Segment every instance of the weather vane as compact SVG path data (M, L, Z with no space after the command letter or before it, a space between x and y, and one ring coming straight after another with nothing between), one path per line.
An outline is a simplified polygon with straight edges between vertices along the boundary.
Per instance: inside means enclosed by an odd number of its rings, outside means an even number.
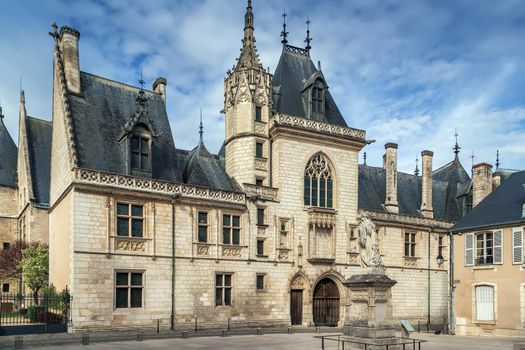
M287 44L288 40L287 39L287 35L289 34L286 30L286 18L287 16L285 8L282 15L283 19L283 30L281 33L281 35L283 38L281 42L283 45Z
M308 14L306 22L307 28L307 36L304 42L307 44L305 48L308 52L310 51L311 47L311 41L313 40L310 36L310 24L311 22Z

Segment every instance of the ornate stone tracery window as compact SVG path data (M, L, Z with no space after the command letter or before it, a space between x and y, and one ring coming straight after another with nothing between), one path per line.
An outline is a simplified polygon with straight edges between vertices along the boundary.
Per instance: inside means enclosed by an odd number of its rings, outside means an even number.
M327 158L322 154L320 153L311 158L305 169L304 182L304 204L307 206L333 208L333 175Z

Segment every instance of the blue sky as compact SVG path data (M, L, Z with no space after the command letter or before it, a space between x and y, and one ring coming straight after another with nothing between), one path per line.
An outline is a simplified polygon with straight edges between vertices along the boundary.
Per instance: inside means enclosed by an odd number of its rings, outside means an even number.
M274 71L281 51L280 36L283 6L288 14L289 44L304 46L305 18L310 15L313 40L312 59L320 60L331 91L349 126L367 130L367 137L377 141L366 148L369 165L381 165L385 142L397 142L399 146L399 170L413 172L416 156L424 149L434 150L435 169L453 159L454 129L458 129L462 163L469 170L472 150L476 154L475 162L495 162L496 149L500 149L501 167L525 169L525 1L521 0L416 0L362 0L344 1L254 0L255 30L258 50L263 64ZM19 81L22 76L29 115L46 119L51 117L52 58L53 42L47 33L53 20L59 25L71 25L80 31L80 62L81 70L138 86L141 65L148 87L159 75L168 79L167 106L176 145L181 148L193 148L198 140L199 108L204 110L205 141L211 151L217 152L224 138L223 116L219 113L223 105L223 78L239 54L246 0L130 1L76 1L50 0L46 1L0 1L0 98L7 126L16 139L17 130Z

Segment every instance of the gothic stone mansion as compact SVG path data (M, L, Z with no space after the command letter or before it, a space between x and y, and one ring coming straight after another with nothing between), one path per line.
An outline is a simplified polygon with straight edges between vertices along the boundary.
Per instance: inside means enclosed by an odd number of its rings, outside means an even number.
M397 172L397 144L387 143L383 168L358 163L359 153L368 143L365 131L349 127L341 114L320 68L312 63L309 44L305 49L284 44L279 63L273 75L259 62L254 36L254 17L250 0L246 11L241 56L224 81L225 142L218 155L208 152L202 138L192 151L176 149L166 111L166 78L157 78L151 92L79 70L79 32L69 27L55 28L52 123L27 116L23 98L21 104L18 161L14 144L10 145L12 156L3 158L5 168L19 170L0 174L3 202L20 202L11 208L13 236L20 235L22 224L25 236L48 241L50 249L50 280L59 290L68 286L72 295L72 327L74 331L156 326L181 328L194 326L196 317L200 326L224 326L228 320L239 325L342 325L356 300L349 300L342 282L360 271L357 227L365 213L376 225L387 276L399 282L393 289L393 318L441 324L448 314L448 228L466 213L471 202L471 180L457 158L437 170L432 169L432 151L422 151L422 176ZM17 222L25 202L37 207ZM10 138L0 118L0 135L9 142ZM438 254L446 258L442 265L435 262Z

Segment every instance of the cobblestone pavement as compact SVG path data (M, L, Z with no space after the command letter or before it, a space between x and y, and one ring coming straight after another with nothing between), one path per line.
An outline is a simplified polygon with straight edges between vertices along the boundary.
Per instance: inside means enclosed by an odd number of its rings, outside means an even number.
M64 345L49 347L41 347L41 349L80 350L98 349L117 350L123 349L130 350L141 349L162 350L175 349L179 350L206 349L219 350L223 349L234 350L240 349L269 350L298 350L321 349L321 341L317 338L318 334L308 333L301 334L279 334L251 335L220 337L215 336L183 339L158 339L139 342L134 341L106 343L93 343L87 346L77 345ZM525 339L507 338L469 337L440 335L418 334L414 338L423 339L429 341L421 346L423 350L507 350L512 350L514 343L525 343ZM332 350L338 349L336 344L327 342L325 348Z

